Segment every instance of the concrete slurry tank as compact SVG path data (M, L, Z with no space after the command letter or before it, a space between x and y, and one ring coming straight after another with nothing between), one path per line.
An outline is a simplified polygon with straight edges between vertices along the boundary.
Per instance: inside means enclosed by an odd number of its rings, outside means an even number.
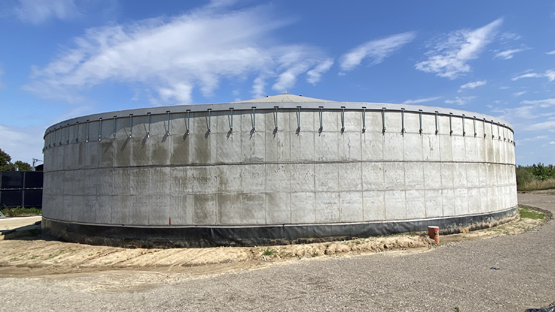
M444 233L492 226L516 217L517 207L513 129L507 122L491 116L445 108L397 104L338 102L283 94L265 98L233 103L146 108L97 114L71 119L52 126L45 133L44 164L43 231L48 234L68 241L125 246L202 246L284 244L427 230L428 225L440 226Z

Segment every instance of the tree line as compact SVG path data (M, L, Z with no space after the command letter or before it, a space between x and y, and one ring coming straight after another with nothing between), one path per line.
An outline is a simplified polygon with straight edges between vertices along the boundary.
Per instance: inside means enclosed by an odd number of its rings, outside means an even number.
M552 164L546 165L540 162L531 166L524 166L518 165L516 168L516 172L517 186L518 190L548 189L555 188L555 168Z
M33 168L29 163L18 160L12 163L11 160L12 160L11 156L7 153L0 149L0 171L17 171L15 170L24 171L31 171L34 169Z

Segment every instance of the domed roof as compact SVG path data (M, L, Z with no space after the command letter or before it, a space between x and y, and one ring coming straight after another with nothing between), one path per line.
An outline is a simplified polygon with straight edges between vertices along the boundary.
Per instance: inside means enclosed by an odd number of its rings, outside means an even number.
M322 103L329 102L336 102L334 101L326 100L300 96L284 93L282 94L273 96L269 96L262 98L236 102L237 103L303 103L311 102L309 103L324 102Z

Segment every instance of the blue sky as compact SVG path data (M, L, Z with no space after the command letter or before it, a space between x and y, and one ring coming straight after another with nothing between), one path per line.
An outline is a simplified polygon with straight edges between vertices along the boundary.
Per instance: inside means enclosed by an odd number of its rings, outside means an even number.
M16 159L31 162L33 157L42 159L42 136L46 127L65 119L93 113L150 106L228 102L248 99L285 92L330 100L418 104L466 110L500 117L510 122L516 131L516 164L555 163L555 1L381 1L201 1L5 0L0 6L0 147Z

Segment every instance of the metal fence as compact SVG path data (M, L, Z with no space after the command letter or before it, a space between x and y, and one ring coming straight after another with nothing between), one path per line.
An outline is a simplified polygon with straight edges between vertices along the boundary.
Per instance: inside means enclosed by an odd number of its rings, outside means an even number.
M42 208L43 176L43 172L39 171L0 171L0 208L9 207L13 207Z

